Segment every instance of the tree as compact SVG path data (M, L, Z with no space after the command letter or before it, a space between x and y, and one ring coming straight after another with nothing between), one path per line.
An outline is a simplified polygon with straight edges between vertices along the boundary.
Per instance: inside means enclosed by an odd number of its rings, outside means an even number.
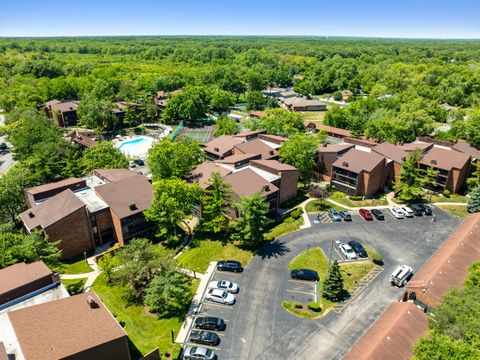
M214 172L209 180L208 185L202 197L202 213L201 226L203 230L216 233L223 232L228 229L229 222L228 215L229 211L228 210L231 204L231 188L230 184L225 183L218 172Z
M415 355L412 360L430 360L434 359L443 360L475 360L480 358L480 350L476 347L461 341L456 340L456 341L445 335L439 334L434 331L430 331L427 337L422 338L415 347Z
M158 231L157 236L161 238L169 240L176 236L177 226L189 216L192 208L199 203L199 187L195 184L188 185L184 180L174 179L162 179L154 183L154 199L150 208L145 211L145 215L147 219L156 223Z
M303 133L304 134L295 134L290 136L288 140L284 142L279 151L280 156L284 162L298 168L300 173L300 178L304 182L309 182L313 177L315 166L315 156L318 145L321 141L318 137Z
M211 101L210 105L213 110L222 111L224 111L231 107L235 105L235 95L227 91L218 89L212 93L211 97Z
M471 192L470 197L467 204L467 210L469 213L480 212L480 187L479 185L476 189Z
M232 222L232 228L235 230L232 235L232 239L238 240L245 245L254 246L264 239L264 233L269 223L271 222L267 215L269 211L269 206L260 192L250 197L242 197L238 203L234 204L234 208L239 216Z
M101 141L94 146L90 148L86 149L81 160L81 166L86 172L90 172L94 169L113 169L128 168L128 160L119 149L113 146L110 142L106 141Z
M17 167L13 167L12 169L0 177L0 214L10 217L12 222L15 222L17 215L26 208L25 197L22 189L28 185L28 175L24 169Z
M149 311L158 313L162 316L170 316L183 313L183 311L190 303L190 283L190 279L185 275L175 271L168 271L161 275L154 277L146 290L145 300L145 304L149 307Z
M467 185L470 190L474 190L476 187L480 186L480 162L477 161L472 163L475 169L467 180Z
M402 165L399 178L393 187L398 197L408 203L418 199L421 195L422 189L422 178L419 171L418 167L418 163L421 158L421 152L418 148L409 154L406 160Z
M118 264L112 274L112 280L124 286L128 286L131 290L134 297L138 300L142 299L144 295L144 291L155 277L172 270L174 266L174 262L171 256L161 251L161 247L152 244L148 239L133 239L130 243L119 250L115 256L117 258Z
M238 133L240 130L240 128L236 121L228 116L223 115L219 117L218 117L216 121L216 129L214 135L216 137L218 137L222 135L232 135Z
M175 141L165 138L150 149L148 154L147 163L155 179L169 179L175 177L180 178L184 178L194 167L202 162L204 158L204 153L198 142L187 136L181 136Z
M277 109L272 109L266 110L266 115L261 119L260 124L261 128L265 129L267 133L275 135L284 136L289 136L304 131L303 119L301 114L292 112L288 110L279 108Z
M78 106L77 112L79 119L79 124L89 128L98 130L100 132L114 130L118 125L118 120L113 113L114 105L110 100L100 99L92 95L88 95L82 99Z
M252 91L247 93L246 98L246 110L250 111L251 110L264 110L266 106L267 101L263 95L260 91Z
M323 297L331 301L337 302L342 300L344 291L343 284L343 280L338 262L335 260L329 269L329 271L323 285Z
M205 117L210 105L210 99L207 93L203 87L194 86L184 88L182 91L170 96L166 104L166 106L163 112L163 119L167 121L186 120L191 121L195 121Z
M98 264L99 267L105 275L108 283L111 283L114 270L118 265L118 258L114 257L111 253L105 253L99 261Z
M432 167L428 167L428 168L424 173L421 179L421 183L424 188L428 189L429 194L431 199L431 193L432 189L436 186L437 182L437 178L440 171Z

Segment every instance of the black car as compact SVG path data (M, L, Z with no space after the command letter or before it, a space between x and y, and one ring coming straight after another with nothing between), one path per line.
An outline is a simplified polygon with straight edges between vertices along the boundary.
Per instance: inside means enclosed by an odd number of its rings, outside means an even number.
M209 331L201 330L192 330L190 334L189 341L193 343L203 344L205 345L216 346L220 343L220 339L218 335L215 333Z
M385 218L385 217L382 211L378 209L375 209L371 210L371 212L376 219L379 220L384 220Z
M352 219L351 214L347 211L339 211L339 214L341 218L345 221L352 221Z
M231 260L228 260L224 261L219 261L217 264L216 269L222 271L239 272L243 272L243 268L240 262Z
M354 240L350 241L349 240L348 245L352 248L359 258L367 258L368 256L367 252L366 251L362 245L357 241L352 241Z
M225 322L221 319L216 317L204 316L200 317L197 317L194 323L194 327L198 329L210 330L221 331L225 330L226 326Z
M141 166L145 165L145 164L144 160L140 159L135 159L134 158L133 163L139 166Z
M418 204L415 204L409 207L413 210L415 216L422 216L424 212L424 209L422 205Z
M432 208L428 205L424 204L420 204L420 205L423 209L425 215L432 215Z
M317 272L313 270L307 269L298 269L296 270L292 270L290 275L292 279L304 280L315 281L319 281L319 276Z
M4 142L3 142L1 143L0 144L0 150L4 150L8 149L8 145Z

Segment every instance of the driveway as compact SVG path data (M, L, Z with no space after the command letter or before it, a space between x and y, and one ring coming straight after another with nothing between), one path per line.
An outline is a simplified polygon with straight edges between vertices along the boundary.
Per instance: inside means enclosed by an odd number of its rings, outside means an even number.
M219 359L242 360L253 359L257 360L292 359L307 360L330 359L340 359L382 313L390 303L401 298L403 290L389 286L388 277L398 264L405 263L413 267L417 272L460 222L459 219L435 208L436 222L431 222L431 217L397 220L390 216L384 221L317 224L311 228L283 236L262 249L252 260L242 276L227 276L238 283L241 288L237 303L232 308L206 311L212 315L224 316L228 318L228 327L218 351ZM311 320L298 318L284 311L281 304L283 300L291 300L290 296L297 296L306 300L311 298L312 289L297 283L299 292L291 292L293 288L289 279L288 264L296 255L314 246L328 247L332 240L346 241L356 239L380 252L383 256L385 271L381 272L366 288L338 313L331 311L321 319Z
M0 154L0 175L4 174L6 172L13 166L15 162L12 157L12 154L9 150L8 152L4 154ZM3 115L0 115L0 126L4 126L5 125L4 120L5 120ZM0 143L6 142L6 137L4 136L0 136ZM9 147L11 149L11 145L7 143Z

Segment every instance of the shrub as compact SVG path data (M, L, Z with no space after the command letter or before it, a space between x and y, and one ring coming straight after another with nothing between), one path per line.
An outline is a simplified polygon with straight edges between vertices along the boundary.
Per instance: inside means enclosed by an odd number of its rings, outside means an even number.
M85 280L83 279L81 279L77 281L71 283L66 286L66 289L70 295L74 295L82 293L84 288Z
M363 196L349 196L349 199L353 201L359 201L363 200Z
M290 215L293 219L297 220L298 219L302 216L302 209L300 208L296 208L298 209L293 210Z
M296 220L292 217L289 217L285 219L284 222L285 223L292 223Z
M134 128L133 131L136 135L144 134L146 130L147 129L143 126L138 126Z
M335 191L334 193L333 191L333 197L336 198L341 198L345 197L345 193L339 191Z
M442 190L444 191L442 192L445 197L450 197L451 194L449 190L448 189L444 189L446 190Z
M301 309L303 308L303 304L299 302L295 302L294 305L295 309Z
M373 251L372 251L370 255L371 258L374 263L378 265L383 265L383 258L381 254L377 252Z
M321 308L320 304L319 304L315 302L311 302L308 304L308 308L313 311L316 312L321 312L322 309Z

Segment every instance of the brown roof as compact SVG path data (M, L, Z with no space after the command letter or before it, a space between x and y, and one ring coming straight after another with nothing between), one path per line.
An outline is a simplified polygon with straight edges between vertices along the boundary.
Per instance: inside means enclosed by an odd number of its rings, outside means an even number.
M372 148L378 145L378 142L371 138L367 139L364 137L355 138L351 137L348 137L344 138L344 140L345 142L361 146L365 147Z
M408 155L408 153L404 150L396 145L386 142L373 147L373 151L374 151L398 163L403 163L406 159Z
M86 206L70 189L67 189L54 196L49 198L42 203L35 205L31 208L23 212L19 215L27 229L31 230L40 227L44 229L80 209Z
M328 133L330 133L342 136L347 137L351 136L351 132L349 130L333 127L327 125L319 124L317 125L316 126L317 130L320 130L325 131Z
M114 182L139 175L137 172L131 171L127 169L94 169L93 174L105 181L110 182Z
M8 315L23 354L26 359L51 360L65 358L92 348L121 338L125 338L125 358L128 358L128 350L127 335L94 292L77 295L40 304L9 312ZM86 300L89 296L99 305L93 309Z
M227 175L224 179L225 182L231 184L232 190L236 195L240 197L247 196L251 196L259 192L262 192L262 195L267 196L273 193L278 191L279 189L275 186L253 171L252 169L246 168L246 169ZM268 190L264 189L268 188Z
M142 212L150 207L153 199L153 187L146 177L137 174L136 176L130 177L114 182L109 183L95 187L95 191L108 205L112 211L120 218L124 218ZM133 209L129 204L133 203Z
M267 159L278 156L278 152L260 140L256 139L251 141L242 143L234 146L236 150L237 148L241 153L248 154L261 154L263 159Z
M458 151L469 155L474 159L480 159L480 150L477 149L473 147L467 142L463 140L459 140L457 143L452 146L453 149Z
M281 136L269 134L259 134L258 137L259 139L271 142L279 145L283 144L283 142L287 141L287 138Z
M260 118L264 117L267 114L263 111L251 111L250 114L250 116Z
M61 103L61 101L56 99L54 99L49 101L48 101L43 104L43 106L48 108L52 105Z
M423 152L433 147L433 144L429 143L422 143L416 142L418 143L411 143L400 145L399 147L405 151L410 152L416 150L414 149L419 149Z
M203 188L206 188L211 177L214 172L218 172L222 178L223 177L231 173L232 171L227 169L224 167L220 166L216 163L212 162L204 162L200 164L190 172L195 181Z
M42 278L53 274L51 270L41 261L38 261L27 264L22 262L12 265L0 270L0 294L8 292L26 284L30 283Z
M90 148L88 147L92 147L96 145L96 140L87 136L82 135L78 135L73 137L73 141L81 145Z
M440 148L435 146L430 150L428 152L420 161L420 164L431 166L449 171L454 168L457 169L461 169L469 163L471 159L470 155L462 153L457 151Z
M293 97L289 98L285 98L284 103L290 106L296 107L313 106L320 106L325 105L327 104L317 99L307 99L299 97Z
M77 111L78 103L75 101L65 101L67 102L54 103L56 104L51 104L50 108L53 110L61 112Z
M383 314L370 328L350 351L346 355L342 360L405 360L410 359L413 355L413 350L416 343L420 337L426 334L428 326L428 319L426 314L411 302L395 302L390 305Z
M298 169L297 168L288 164L282 163L276 160L252 160L251 163L253 165L257 164L266 166L275 170L282 171L295 171Z
M0 360L9 360L8 355L6 352L5 346L4 346L3 342L0 342Z
M221 156L224 156L225 154L233 149L235 145L239 144L244 142L245 140L239 137L232 136L228 135L224 135L212 140L206 144L205 151L214 154Z
M374 153L370 153L354 149L351 149L333 163L333 166L339 168L347 170L357 174L363 171L369 172L371 171L384 160L384 157L380 155Z
M214 162L219 163L232 165L237 163L240 162L248 161L248 160L257 158L258 159L261 157L259 153L248 153L244 154L240 153L239 154L235 154L230 156L228 156L221 160L217 160Z
M77 178L70 178L56 182L51 183L38 186L25 189L24 191L29 194L33 195L49 191L60 188L65 187L79 183L84 182L84 180Z
M473 213L468 216L458 227L453 234L449 237L424 266L407 285L407 289L411 292L415 292L417 299L432 307L436 307L441 301L444 294L448 292L451 288L461 286L468 273L469 266L474 262L480 260L480 213Z
M318 146L317 152L324 153L339 153L344 151L355 147L355 145L351 144L329 144L325 146L321 145Z
M239 133L233 136L236 137L255 137L260 134L265 133L265 131L263 130L251 130L247 131L244 131Z

